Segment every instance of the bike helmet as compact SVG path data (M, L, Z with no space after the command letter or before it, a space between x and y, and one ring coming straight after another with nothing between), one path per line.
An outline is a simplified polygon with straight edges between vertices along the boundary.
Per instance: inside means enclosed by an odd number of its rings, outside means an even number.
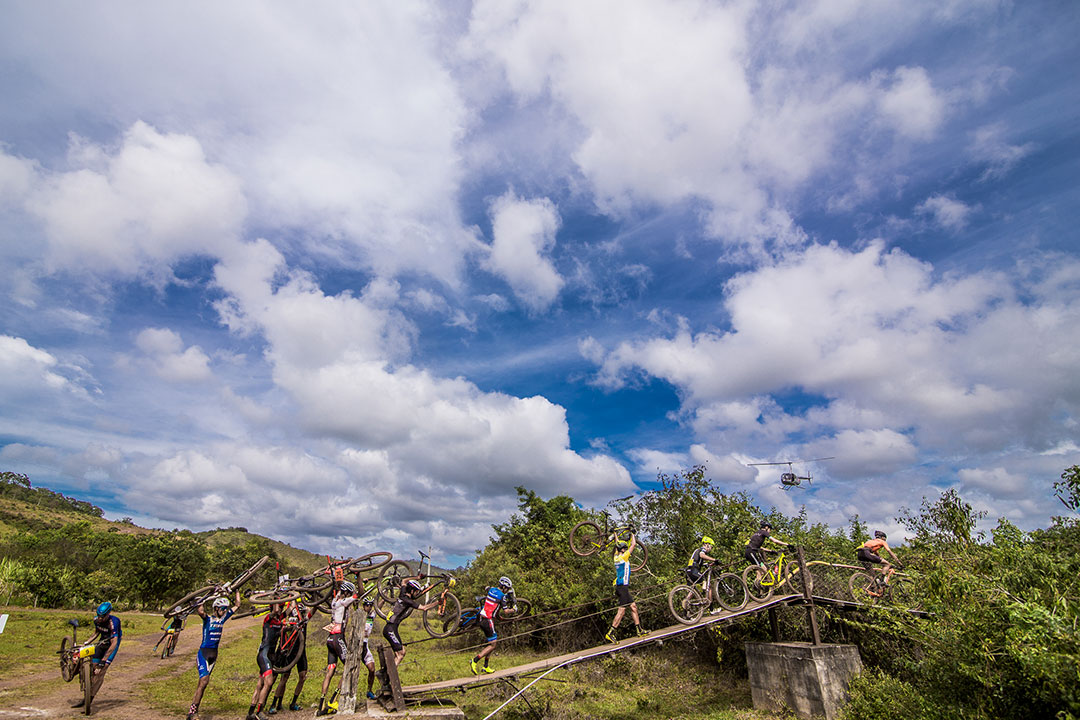
M711 545L709 546L715 545L715 543L713 539L709 536L703 536L702 539L702 544L705 545Z
M621 552L625 552L626 549L628 549L629 545L625 540L619 540L615 546L617 551Z
M874 538L879 539L886 540L887 536L885 532L878 530L874 533Z
M98 617L104 616L110 613L112 608L112 602L106 601L100 604L97 608L96 613Z
M418 581L414 579L409 579L403 587L403 590L408 592L409 594L414 595L418 594L423 589Z
M356 586L351 582L346 580L340 583L340 591L344 594L352 595L356 593Z
M511 580L507 576L503 576L499 578L499 586L503 588L509 589L513 589L513 585Z
M767 528L771 530L774 527L767 521L762 521L759 528L763 529Z
M366 608L374 606L374 597L370 595L363 597L362 605Z
M225 597L220 597L215 599L212 606L214 610L221 609L229 609L229 602Z

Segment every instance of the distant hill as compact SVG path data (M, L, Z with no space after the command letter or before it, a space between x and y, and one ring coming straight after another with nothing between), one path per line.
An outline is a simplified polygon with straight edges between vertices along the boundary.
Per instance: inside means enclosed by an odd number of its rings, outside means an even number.
M249 533L245 528L233 528L220 528L195 534L204 539L209 546L232 545L244 545L250 538L261 538L267 540L278 556L290 565L301 568L308 574L327 565L325 555L319 555L306 550L297 548L282 542L256 534Z

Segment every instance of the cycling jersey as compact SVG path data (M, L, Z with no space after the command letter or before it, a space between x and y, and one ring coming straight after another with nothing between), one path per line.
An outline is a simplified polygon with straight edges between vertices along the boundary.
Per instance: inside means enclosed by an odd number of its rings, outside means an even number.
M396 627L411 614L413 610L418 609L421 604L419 600L403 594L399 596L392 607L390 616L386 623Z
M223 616L219 618L216 614L203 616L203 633L200 648L207 649L217 648L221 638L224 623L233 615L234 611L230 607Z
M275 648L282 624L282 616L279 614L271 614L266 617L263 622L263 634L257 657L257 663L260 673L264 676L269 675L272 671L272 665L269 658L270 654Z
M688 561L687 566L688 568L692 568L696 573L700 573L704 560L700 557L705 551L705 545L696 549L693 552Z
M100 639L96 645L95 652L92 662L99 663L103 660L109 663L113 661L119 648L122 637L122 630L121 621L114 615L110 614L103 617L96 617L93 622ZM105 655L115 637L117 646L107 656Z
M485 597L483 605L480 614L482 618L493 619L495 614L499 607L512 607L515 601L513 591L505 594L499 587L490 587Z
M765 540L769 535L767 528L762 528L753 534L747 544L747 547L753 550L760 549Z
M630 564L630 550L629 548L623 553L615 553L614 558L615 570L616 576L613 585L628 585L629 583L631 569Z
M331 601L331 626L329 630L330 633L341 633L347 621L348 609L357 599L355 596L342 597L340 596Z

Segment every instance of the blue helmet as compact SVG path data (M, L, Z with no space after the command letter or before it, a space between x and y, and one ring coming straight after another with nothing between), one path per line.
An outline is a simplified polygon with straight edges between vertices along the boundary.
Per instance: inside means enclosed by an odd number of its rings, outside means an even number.
M99 618L108 614L109 614L112 608L112 602L106 601L100 604L97 608L96 613Z

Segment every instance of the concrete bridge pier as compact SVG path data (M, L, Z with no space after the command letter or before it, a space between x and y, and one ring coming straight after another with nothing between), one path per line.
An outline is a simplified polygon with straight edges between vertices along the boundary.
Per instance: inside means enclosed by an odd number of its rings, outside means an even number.
M840 709L846 701L848 685L852 677L862 671L861 655L855 645L815 644L797 642L746 643L745 648L754 708L773 711L788 709L801 718L825 718L832 720L840 717Z

